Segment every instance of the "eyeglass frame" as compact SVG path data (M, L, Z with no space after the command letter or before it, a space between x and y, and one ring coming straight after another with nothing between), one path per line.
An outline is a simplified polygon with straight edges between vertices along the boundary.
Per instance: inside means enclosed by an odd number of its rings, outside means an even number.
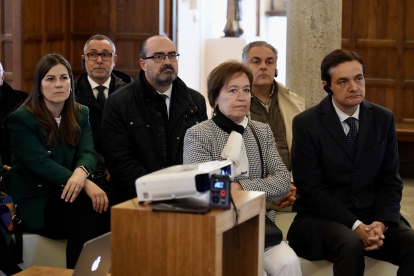
M152 59L157 63L162 63L164 62L166 57L168 56L168 57L171 62L175 62L179 60L179 56L181 55L174 52L172 52L167 54L161 53L154 53L154 55L153 56L145 57L141 58L144 60L148 59ZM155 56L157 55L163 55L163 59L159 61L156 61ZM173 55L175 55L175 60L171 60L171 57L169 57Z
M108 61L112 59L114 55L114 53L108 52L96 53L98 52L91 52L84 54L87 56L88 60L93 61L94 61L98 60L99 56L100 56L103 61ZM89 55L91 54L96 54L97 56L97 58L93 60L91 59ZM102 55L104 54L110 54L110 58L108 59L104 59Z

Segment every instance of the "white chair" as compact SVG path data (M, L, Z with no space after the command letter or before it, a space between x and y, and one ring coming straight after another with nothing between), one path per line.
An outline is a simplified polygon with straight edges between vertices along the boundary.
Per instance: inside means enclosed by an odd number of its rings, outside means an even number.
M328 261L309 261L300 257L301 261L301 267L303 276L333 276L333 264ZM376 260L369 257L365 257L365 276L385 276L396 275L398 267L390 263ZM282 231L285 239L290 226L293 221L296 214L295 212L285 212L277 211L276 220L276 224Z
M66 268L66 248L67 240L55 240L47 238L34 234L25 233L23 236L23 259L24 263L19 266L24 270L36 265L39 266L55 267L62 268ZM0 276L6 276L1 271Z

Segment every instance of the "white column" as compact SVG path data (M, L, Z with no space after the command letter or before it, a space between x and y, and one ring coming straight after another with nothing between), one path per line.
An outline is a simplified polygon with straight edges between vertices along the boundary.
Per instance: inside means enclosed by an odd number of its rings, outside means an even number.
M342 0L288 0L287 9L287 87L306 99L306 109L320 102L320 100L326 96L321 83L320 72L320 65L323 58L333 50L341 48L342 24Z

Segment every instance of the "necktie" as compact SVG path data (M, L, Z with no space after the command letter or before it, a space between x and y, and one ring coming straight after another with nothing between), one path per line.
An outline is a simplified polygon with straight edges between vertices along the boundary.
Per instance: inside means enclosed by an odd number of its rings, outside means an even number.
M166 100L168 96L167 96L163 94L158 94L162 97L163 101L164 100L162 105L161 103L162 112L162 114L161 112L164 122L164 123L167 128L168 122L168 117L169 119L167 106L166 104Z
M169 117L167 105L166 100L168 97L167 95L161 94L160 95L164 100L164 104L165 110L164 108L166 115L167 113L167 118Z
M354 151L356 150L357 146L357 140L358 134L356 126L356 119L353 117L348 117L345 121L348 125L350 127L349 131L347 135L347 139L351 146Z
M97 101L100 106L101 106L102 110L103 110L105 102L104 90L107 88L104 86L97 86L96 89L98 90Z

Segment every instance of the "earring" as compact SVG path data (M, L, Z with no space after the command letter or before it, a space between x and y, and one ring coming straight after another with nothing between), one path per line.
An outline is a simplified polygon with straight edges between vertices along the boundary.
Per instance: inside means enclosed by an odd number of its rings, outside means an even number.
M213 112L213 116L216 116L218 112L217 113L218 108L218 104L217 103L214 107Z

